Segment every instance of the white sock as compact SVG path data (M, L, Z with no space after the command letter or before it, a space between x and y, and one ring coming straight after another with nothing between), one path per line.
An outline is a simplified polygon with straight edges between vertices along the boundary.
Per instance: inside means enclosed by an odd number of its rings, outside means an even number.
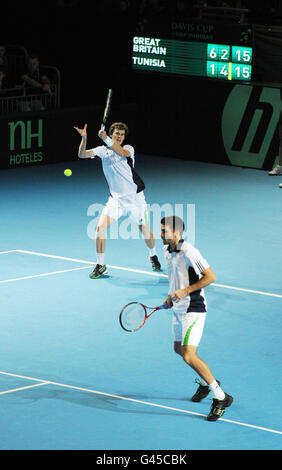
M97 253L97 264L98 264L102 266L104 265L104 253Z
M225 398L225 394L221 388L220 387L216 380L213 380L215 381L210 384L209 385L210 390L213 392L215 398L219 400L223 400Z
M155 247L151 249L149 249L150 258L151 257L156 255L156 248Z

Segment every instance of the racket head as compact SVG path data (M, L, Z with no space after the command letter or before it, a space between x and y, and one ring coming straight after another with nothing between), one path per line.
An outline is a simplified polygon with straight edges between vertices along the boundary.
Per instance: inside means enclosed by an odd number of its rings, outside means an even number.
M109 89L108 91L106 103L104 112L103 119L101 127L101 130L103 130L105 129L105 125L109 114L111 104L112 96L112 89Z
M125 305L121 311L119 318L120 324L123 329L128 332L132 332L136 331L144 325L146 317L146 307L142 304L138 302L132 302Z

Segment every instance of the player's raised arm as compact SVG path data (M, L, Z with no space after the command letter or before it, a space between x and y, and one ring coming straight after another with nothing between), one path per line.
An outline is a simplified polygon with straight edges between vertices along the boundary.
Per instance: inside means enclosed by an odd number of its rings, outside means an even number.
M81 141L78 152L78 157L81 158L89 158L94 155L93 154L92 150L86 150L87 136L87 124L85 124L83 129L80 129L75 126L74 127L81 136Z
M114 152L123 157L130 157L131 155L128 149L123 148L121 144L122 144L125 137L125 131L121 131L117 129L113 132L111 136L107 135L106 131L102 130L99 130L98 135L108 147L112 149Z

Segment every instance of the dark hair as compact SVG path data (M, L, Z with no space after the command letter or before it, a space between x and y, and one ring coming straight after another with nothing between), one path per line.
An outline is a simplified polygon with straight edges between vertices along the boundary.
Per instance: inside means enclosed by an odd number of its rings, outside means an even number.
M180 217L176 216L166 216L161 219L161 224L164 225L169 226L172 230L174 232L177 230L182 234L185 229L185 226L183 221Z
M115 129L124 130L125 132L125 136L127 135L129 131L128 127L125 123L121 122L116 122L112 124L111 125L109 129L109 135L111 136L115 130Z

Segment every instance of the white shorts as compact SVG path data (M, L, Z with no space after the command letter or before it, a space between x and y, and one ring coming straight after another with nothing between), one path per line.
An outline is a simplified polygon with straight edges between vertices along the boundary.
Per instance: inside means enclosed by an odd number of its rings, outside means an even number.
M108 216L115 220L117 220L122 216L128 215L137 225L144 225L148 224L148 213L146 201L143 192L135 194L125 197L109 197L108 201L101 213Z
M181 314L173 312L172 327L174 337L174 341L181 342L182 346L198 346L200 342L202 335L204 327L205 322L206 314L205 312L193 312L185 313Z

